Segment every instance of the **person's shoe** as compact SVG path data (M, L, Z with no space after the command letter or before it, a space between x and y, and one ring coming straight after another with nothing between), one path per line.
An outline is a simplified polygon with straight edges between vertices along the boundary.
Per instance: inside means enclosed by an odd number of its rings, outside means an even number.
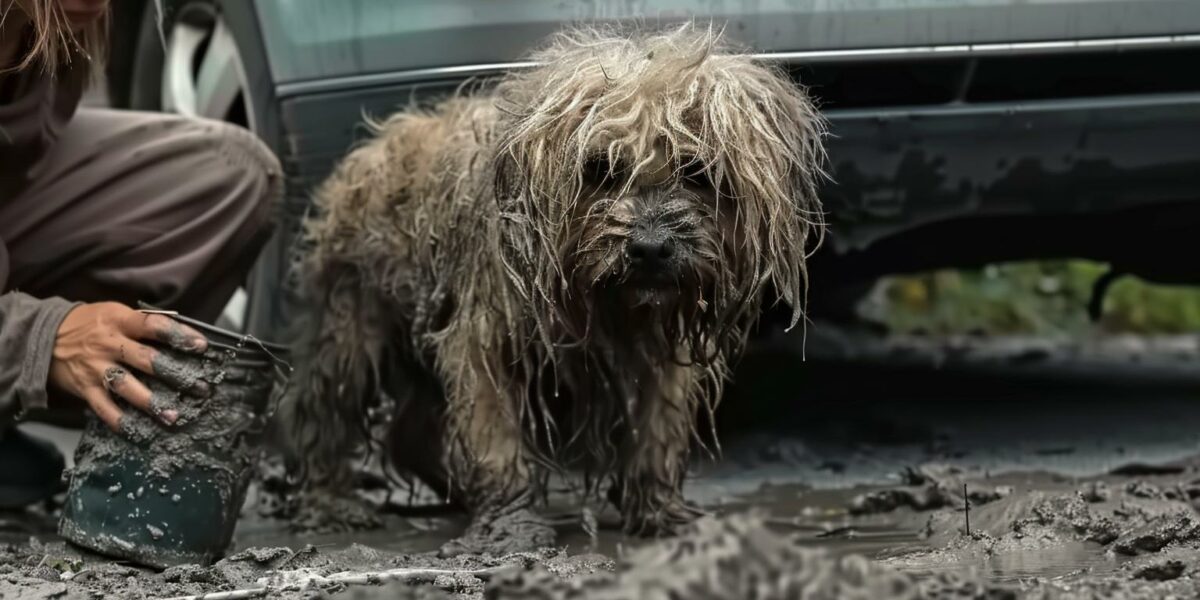
M65 462L63 455L52 443L32 437L16 428L12 428L7 431L0 431L0 509L18 509L51 497L65 488L62 478Z

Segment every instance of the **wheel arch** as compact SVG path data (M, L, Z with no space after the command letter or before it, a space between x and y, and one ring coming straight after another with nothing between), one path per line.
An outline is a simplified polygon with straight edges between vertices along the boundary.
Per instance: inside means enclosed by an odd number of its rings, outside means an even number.
M169 27L178 11L192 0L113 0L109 52L105 73L108 95L113 108L141 110L159 110L161 106L161 85L164 49L161 35L157 28L157 4L163 8L163 22ZM251 95L245 102L247 110L253 111L254 131L284 163L286 179L290 180L281 120L275 85L255 3L251 0L212 0L205 3L215 5L236 45L244 77L243 92ZM251 273L248 286L249 300L245 316L245 329L260 335L273 328L268 323L277 322L274 296L278 295L283 272L287 264L286 249L277 234L267 245ZM285 221L280 213L276 222ZM139 77L143 82L139 90Z

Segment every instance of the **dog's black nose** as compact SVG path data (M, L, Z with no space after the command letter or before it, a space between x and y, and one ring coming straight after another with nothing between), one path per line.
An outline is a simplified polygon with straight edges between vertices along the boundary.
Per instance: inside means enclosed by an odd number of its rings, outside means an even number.
M643 269L656 269L665 266L669 261L674 253L673 245L667 240L659 238L639 238L628 241L626 252L631 264L636 268Z

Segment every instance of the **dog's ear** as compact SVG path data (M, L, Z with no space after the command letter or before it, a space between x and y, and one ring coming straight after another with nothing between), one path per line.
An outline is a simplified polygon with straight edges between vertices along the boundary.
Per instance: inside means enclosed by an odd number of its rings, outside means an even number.
M805 90L776 65L762 64L745 55L722 55L709 60L706 74L711 80L703 107L706 123L712 124L707 144L717 150L737 201L747 243L741 254L751 262L749 285L759 289L768 279L793 311L791 325L799 323L807 289L806 263L814 242L819 243L823 230L823 213L817 190L824 173L825 154L823 144L827 123Z

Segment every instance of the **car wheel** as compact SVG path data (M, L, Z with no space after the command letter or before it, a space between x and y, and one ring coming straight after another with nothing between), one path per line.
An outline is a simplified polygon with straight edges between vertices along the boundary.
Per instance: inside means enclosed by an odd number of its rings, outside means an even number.
M162 13L156 8L156 0L148 0L141 19L129 93L130 107L136 110L168 111L187 116L211 118L241 125L261 135L256 118L255 99L248 84L241 51L215 2L200 0L162 2ZM250 292L243 286L238 288L223 311L217 325L236 331L244 331Z

